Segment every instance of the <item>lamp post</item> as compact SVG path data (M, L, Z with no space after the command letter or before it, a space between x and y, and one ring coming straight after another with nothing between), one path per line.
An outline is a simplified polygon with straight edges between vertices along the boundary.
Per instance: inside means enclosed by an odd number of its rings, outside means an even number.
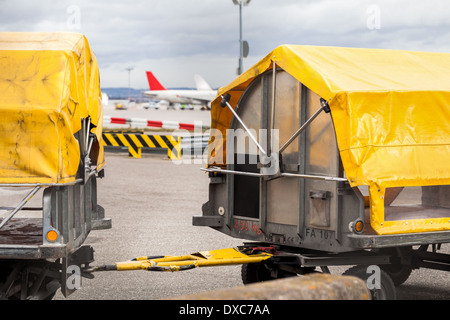
M129 67L125 69L128 71L128 101L130 101L130 97L131 85L131 80L130 82L131 76L131 71L135 68L133 67Z
M242 36L242 6L247 6L250 2L252 0L232 0L234 4L239 6L239 17L240 43L240 48L239 65L237 70L237 74L240 75L243 71L243 58L247 57L248 56L249 48L248 43L247 41L243 41Z

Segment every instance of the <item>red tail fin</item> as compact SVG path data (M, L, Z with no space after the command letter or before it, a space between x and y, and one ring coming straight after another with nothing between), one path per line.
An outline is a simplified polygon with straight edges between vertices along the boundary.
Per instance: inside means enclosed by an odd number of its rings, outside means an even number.
M152 72L148 71L146 71L149 84L150 90L166 90L166 88L160 84L160 83L153 74Z

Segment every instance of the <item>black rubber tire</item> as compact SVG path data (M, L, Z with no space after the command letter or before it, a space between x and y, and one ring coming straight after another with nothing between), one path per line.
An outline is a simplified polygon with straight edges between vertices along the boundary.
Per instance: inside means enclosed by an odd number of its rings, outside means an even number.
M392 279L395 286L399 286L405 282L408 279L412 272L412 267L407 265L397 264L391 264L389 265L382 265L380 268L387 273L388 273L391 278Z
M406 258L406 261L410 260L414 255L413 248L408 246L406 247L401 247L382 249L382 251L391 256L390 259L390 264L382 265L379 267L383 270L388 273L393 281L395 286L399 286L407 280L411 274L413 269L411 265L400 263L403 261L402 257Z
M252 283L261 282L274 279L271 275L271 271L267 268L265 263L261 262L256 263L244 264L243 263L241 270L241 277L244 284L248 284Z
M387 272L380 268L380 289L369 289L373 300L396 300L396 289L394 283L391 278ZM367 283L367 281L371 274L367 272L369 266L362 265L352 267L343 273L343 275L354 276L359 278L363 280Z
M243 264L241 270L241 277L244 284L248 284L253 283L289 277L298 276L298 274L279 269L278 267L264 261L262 261L257 263Z

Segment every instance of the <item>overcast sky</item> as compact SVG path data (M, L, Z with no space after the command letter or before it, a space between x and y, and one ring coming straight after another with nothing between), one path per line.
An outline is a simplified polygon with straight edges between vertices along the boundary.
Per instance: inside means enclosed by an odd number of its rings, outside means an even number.
M199 73L215 88L226 85L236 77L239 53L239 8L230 0L149 0L145 1L85 0L58 1L0 0L0 31L75 31L85 35L97 56L100 68L102 87L128 87L128 67L133 67L131 74L131 87L136 88L148 88L145 70L152 70L165 87L194 87L194 74ZM298 44L399 49L429 51L450 52L450 0L440 0L252 0L249 5L243 8L243 38L249 42L250 54L243 62L246 70L280 44Z

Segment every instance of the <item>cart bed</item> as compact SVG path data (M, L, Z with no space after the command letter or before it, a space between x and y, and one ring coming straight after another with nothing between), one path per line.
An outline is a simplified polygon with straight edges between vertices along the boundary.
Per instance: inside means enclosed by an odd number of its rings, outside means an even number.
M42 219L36 218L17 218L15 219L11 219L0 231L0 245L42 245L43 240L43 232ZM0 219L0 223L1 221L4 219Z

